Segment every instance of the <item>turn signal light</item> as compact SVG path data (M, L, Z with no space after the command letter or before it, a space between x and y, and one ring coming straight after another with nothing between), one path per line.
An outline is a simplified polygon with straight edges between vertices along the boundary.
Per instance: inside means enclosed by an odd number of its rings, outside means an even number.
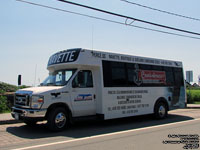
M40 97L37 101L40 103L43 103L45 101L41 98Z

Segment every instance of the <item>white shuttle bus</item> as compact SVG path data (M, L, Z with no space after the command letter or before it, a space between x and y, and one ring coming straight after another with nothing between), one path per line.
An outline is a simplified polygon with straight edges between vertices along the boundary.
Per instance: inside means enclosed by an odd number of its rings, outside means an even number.
M29 125L33 125L38 121L47 120L47 124L50 129L58 131L62 130L71 122L76 118L85 117L97 117L105 120L109 119L141 115L150 114L154 114L156 118L161 119L165 118L169 110L177 108L184 108L186 104L186 96L182 62L126 55L122 54L99 51L78 48L76 49L70 49L58 52L52 55L49 59L47 67L49 71L49 75L39 87L35 87L18 90L15 94L15 101L14 106L12 109L12 115L15 119L22 120Z

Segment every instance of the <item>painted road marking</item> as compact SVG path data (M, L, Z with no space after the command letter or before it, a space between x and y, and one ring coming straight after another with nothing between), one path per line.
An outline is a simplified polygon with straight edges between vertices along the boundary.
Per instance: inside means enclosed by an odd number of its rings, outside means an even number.
M64 144L74 142L86 140L91 139L103 137L108 136L117 135L126 133L130 132L134 132L143 130L147 130L149 129L163 127L172 125L176 125L190 122L199 121L200 119L200 118L196 118L198 119L184 121L172 123L162 125L158 125L154 126L141 128L137 129L134 129L123 131L112 133L110 133L99 135L87 137L76 139L68 140L57 142L50 143L38 145L26 147L14 149L11 150L24 150L38 148L49 146L61 144Z

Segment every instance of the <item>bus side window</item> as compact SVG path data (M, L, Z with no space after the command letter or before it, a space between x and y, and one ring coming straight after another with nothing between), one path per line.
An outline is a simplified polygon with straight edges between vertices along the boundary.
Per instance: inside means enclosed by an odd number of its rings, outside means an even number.
M173 68L171 67L164 67L164 70L166 74L166 85L169 86L174 86L174 77Z
M183 73L181 72L183 72L181 68L174 68L174 74L175 82L175 86L183 86L184 85L183 80L184 82L183 77Z
M75 88L88 88L93 87L93 85L92 72L88 70L81 70L83 71L79 71L77 75L72 82L72 87Z

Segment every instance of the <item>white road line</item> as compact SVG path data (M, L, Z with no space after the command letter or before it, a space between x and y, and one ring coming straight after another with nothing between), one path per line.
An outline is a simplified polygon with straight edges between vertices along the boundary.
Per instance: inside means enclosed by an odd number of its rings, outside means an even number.
M143 130L147 130L149 129L163 127L172 125L185 123L190 122L199 121L200 119L200 118L196 118L198 119L184 121L172 123L167 124L159 125L148 127L141 128L137 129L134 129L123 131L118 132L110 133L99 135L87 137L75 139L62 141L58 142L50 143L38 145L26 147L14 149L11 150L24 150L37 148L49 146L61 144L74 142L86 140L91 139L103 137L108 136L117 135L130 132L134 132Z

